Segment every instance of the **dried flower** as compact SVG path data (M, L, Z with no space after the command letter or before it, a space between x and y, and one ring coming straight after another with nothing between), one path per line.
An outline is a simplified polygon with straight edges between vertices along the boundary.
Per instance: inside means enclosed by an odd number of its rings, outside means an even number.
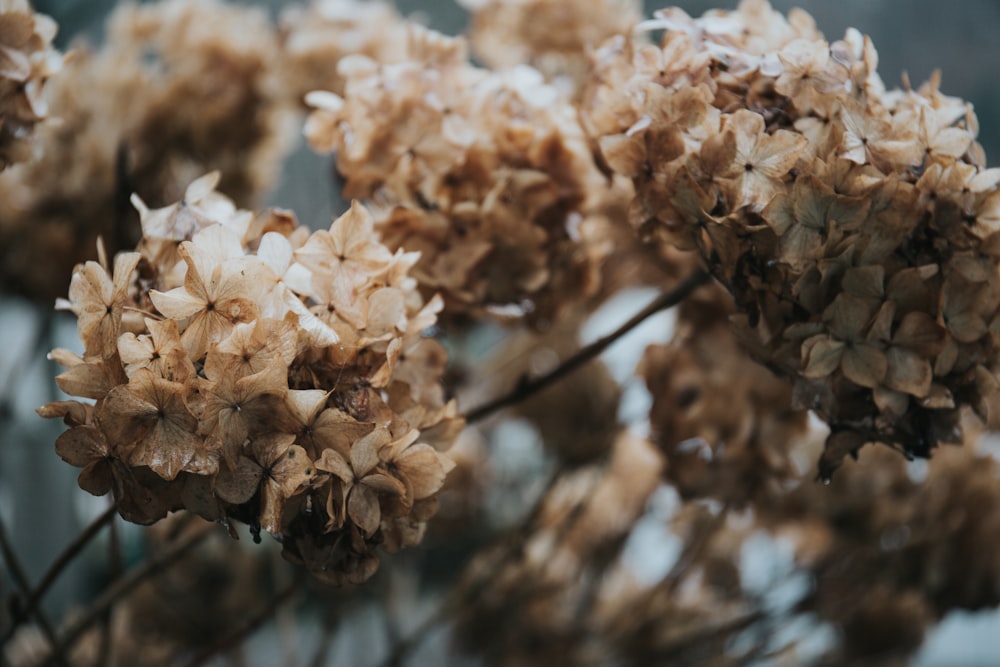
M277 78L278 44L265 13L215 1L171 0L155 4L119 7L109 19L105 44L98 50L78 46L60 74L45 87L44 99L57 121L40 126L34 158L0 178L0 287L46 302L63 293L74 264L92 258L97 236L102 237L112 253L133 247L138 239L137 217L127 203L130 191L157 205L180 199L188 183L207 171L219 168L224 175L220 188L243 206L252 206L276 179L276 168L290 144L293 115Z
M652 346L647 349L638 371L645 378L653 399L650 416L654 440L667 456L666 477L685 498L711 497L721 499L734 506L740 506L772 491L774 486L784 480L796 479L802 474L796 457L807 434L807 416L805 411L792 409L792 385L751 359L733 335L717 307L716 318L705 325L697 327L696 320L682 319L674 338L668 345Z
M475 55L494 70L526 65L534 67L562 88L574 93L584 85L589 69L588 50L596 47L612 35L627 34L641 19L639 3L634 0L512 0L460 0L473 16L469 36Z
M356 0L314 0L308 7L288 6L281 14L279 33L281 45L283 79L290 97L301 103L309 91L324 90L343 95L346 81L336 70L341 58L353 55L363 55L384 64L402 62L406 56L406 24L393 6L387 3Z
M713 12L698 20L677 9L659 11L643 28L665 30L660 46L639 45L622 38L610 40L595 54L596 77L583 104L584 124L612 169L631 178L637 192L630 219L651 238L695 249L736 300L738 334L756 358L795 381L795 405L814 410L834 428L820 471L825 477L864 442L884 442L911 455L926 456L937 443L961 440L960 409L969 404L986 420L982 389L995 384L997 340L988 331L1000 312L994 216L998 178L984 166L975 140L976 120L966 102L940 94L937 77L918 90L887 91L875 71L877 57L871 41L850 29L841 41L828 45L805 13L793 12L786 20L763 0L745 0L735 12Z
M9 165L29 160L32 150L34 126L46 118L48 110L43 94L43 88L48 79L59 72L62 66L62 56L50 45L57 31L57 24L48 16L35 13L27 0L6 0L0 7L0 173Z
M388 247L421 252L413 274L427 292L442 291L450 312L526 315L542 325L556 316L573 294L593 294L601 245L589 237L590 227L578 224L594 203L588 197L590 186L600 192L602 180L592 163L572 106L534 70L524 67L500 73L473 68L466 60L464 43L414 26L409 29L406 61L385 66L361 55L343 59L338 69L346 80L344 97L330 93L314 93L306 100L316 108L306 125L306 134L315 150L336 152L338 169L346 180L344 194L373 202L377 227Z
M57 380L66 392L98 400L92 408L76 401L55 402L39 410L46 417L62 417L71 428L57 442L57 452L70 463L84 468L79 485L98 496L112 490L125 518L142 523L155 522L168 511L185 508L209 519L240 520L282 538L285 553L329 581L361 581L374 571L376 545L395 540L400 519L419 527L431 515L427 508L452 464L442 453L463 424L441 391L426 390L440 384L444 364L410 364L397 376L402 351L426 346L421 332L434 323L439 304L425 304L406 275L415 258L401 252L394 255L375 238L369 213L356 204L327 230L302 235L295 224L270 232L268 224L248 226L252 216L212 190L219 178L212 173L187 188L192 202L151 210L136 196L145 234L138 252L119 254L112 276L96 261L77 267L65 307L77 314L84 357L57 350L52 356L70 368ZM358 320L335 319L327 301L315 299L333 284L341 286L347 309L363 314ZM322 548L348 540L352 550Z

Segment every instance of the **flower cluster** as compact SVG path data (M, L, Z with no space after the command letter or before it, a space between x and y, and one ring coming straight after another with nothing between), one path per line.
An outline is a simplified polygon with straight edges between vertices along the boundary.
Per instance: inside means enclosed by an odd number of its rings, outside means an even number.
M377 567L376 546L394 549L418 542L450 463L442 453L463 423L440 387L446 355L441 346L421 333L434 324L442 300L423 301L407 273L418 258L413 253L391 252L374 237L371 216L357 203L328 229L309 234L288 212L275 211L255 216L214 191L219 176L213 173L192 182L180 203L152 211L136 196L144 233L138 251L117 255L112 273L95 261L76 268L65 307L76 314L84 355L56 349L51 356L67 368L56 381L67 394L96 400L93 405L73 400L53 402L39 410L46 417L62 417L71 428L57 440L56 449L65 460L81 468L80 487L98 496L112 490L123 518L140 523L152 523L173 509L185 508L211 520L238 520L281 537L285 555L331 583L362 581Z
M123 105L127 119L128 109L137 108L139 115L120 139L128 150L130 177L141 197L159 197L165 202L180 198L186 184L211 168L222 172L221 191L246 206L273 184L284 151L296 124L284 98L282 85L274 65L281 57L278 41L266 12L229 5L217 0L169 0L152 5L123 7L110 19L108 41L99 56L123 60L141 66L139 86L152 98L137 106ZM106 61L97 66L106 73L118 69ZM118 95L135 94L133 89L118 91ZM149 187L148 196L141 186Z
M745 0L735 12L713 12L694 20L677 8L657 12L644 28L665 31L661 44L640 46L621 36L606 43L595 56L596 75L583 107L585 122L609 168L632 179L637 192L629 218L646 236L696 250L737 301L740 335L759 360L796 379L796 404L816 410L832 428L822 472L825 476L866 442L883 441L911 455L926 456L937 443L959 441L961 406L971 406L987 419L986 398L999 386L994 373L1000 293L997 241L1000 171L985 169L983 151L975 141L977 122L969 104L940 93L936 77L919 89L887 90L876 73L877 56L871 41L850 29L842 40L828 44L805 13L794 10L786 20L763 0Z
M379 1L345 0L316 0L307 7L290 5L281 15L279 33L282 55L281 62L283 79L289 95L301 103L306 94L314 90L327 90L340 95L344 94L345 81L337 71L337 65L343 57L359 54L367 56L380 63L393 63L402 61L406 55L406 24L393 6Z
M519 528L524 531L513 545L507 541L481 553L466 569L456 639L462 649L505 658L496 664L542 665L560 661L572 664L607 664L609 656L601 653L606 622L597 621L593 614L604 598L604 576L616 560L622 544L657 487L664 460L650 442L622 430L615 439L607 460L582 466L558 478L539 501L538 512Z
M279 58L277 41L265 13L214 1L175 0L147 5L124 5L116 10L106 27L106 41L98 51L79 46L61 73L45 87L44 100L58 120L39 127L36 154L31 161L5 172L0 180L0 287L46 302L63 293L73 266L91 257L98 235L114 250L134 247L139 223L127 201L132 191L158 206L180 198L187 183L211 169L223 170L221 189L243 206L250 206L271 185L294 128L272 66Z
M807 483L757 506L761 525L778 534L798 535L798 565L812 572L811 609L839 626L843 635L838 665L893 651L901 656L918 648L928 628L952 609L974 610L994 607L1000 597L1000 567L991 547L1000 524L1000 487L996 460L967 443L937 451L924 476L914 475L903 458L884 448L869 448L837 474L830 487Z
M526 64L536 68L559 85L575 91L582 87L588 76L590 67L588 51L614 35L627 34L641 19L641 4L634 0L459 0L470 12L472 17L469 38L476 56L491 68L500 69Z
M368 199L375 208L378 227L389 247L422 252L414 274L426 290L443 292L450 313L526 314L535 322L549 322L574 296L591 294L596 288L597 260L602 252L585 221L590 194L604 191L604 182L594 166L573 106L528 66L495 73L469 65L464 42L413 26L408 33L407 61L383 66L362 55L341 59L338 70L346 80L345 95L315 92L306 100L317 108L307 123L306 134L314 149L337 153L337 167L345 179L344 196Z
M62 56L52 47L51 43L57 31L57 24L48 16L34 13L28 0L3 0L0 4L0 172L11 164L26 161L30 156L34 126L47 116L47 108L42 91L47 79L58 72L62 65Z
M648 347L637 372L644 377L651 395L650 422L655 441L670 462L665 475L685 498L713 497L739 507L771 492L784 481L797 478L816 462L802 459L800 446L808 431L807 412L792 408L792 384L752 360L734 336L724 317L726 309L717 307L702 306L699 313L688 314L689 303L682 307L677 332L669 344ZM706 322L696 319L713 313L715 317Z

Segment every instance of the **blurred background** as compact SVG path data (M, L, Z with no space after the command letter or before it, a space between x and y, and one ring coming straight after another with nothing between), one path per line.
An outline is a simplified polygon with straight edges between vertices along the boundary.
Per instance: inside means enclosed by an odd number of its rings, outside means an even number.
M57 369L45 359L45 351L55 346L78 348L73 318L52 318L37 305L16 297L0 295L0 515L23 561L30 581L37 581L53 558L81 528L106 508L106 499L93 498L76 488L77 471L55 456L52 443L64 427L38 418L33 410L57 395L52 379ZM879 54L879 72L889 88L897 86L904 71L917 86L939 68L942 73L942 92L972 101L981 123L980 139L988 157L1000 155L1000 2L993 0L843 0L835 3L824 0L772 0L775 8L783 12L798 6L810 13L829 40L837 39L851 25L872 37ZM294 209L303 222L315 228L328 225L329 217L343 209L330 189L331 159L312 154L300 141L281 171L279 184L268 197L269 204ZM933 665L995 665L1000 651L1000 616L993 612L951 614L930 637L914 664L929 667ZM99 45L104 21L117 3L113 0L35 0L36 10L50 15L59 23L58 48L66 50L82 39ZM45 610L56 619L70 606L88 599L106 572L106 545L98 541L75 563L45 600ZM468 20L463 10L451 0L396 0L399 10L444 33L461 33ZM514 459L507 464L512 480L524 469L540 466L529 446L504 448ZM141 558L141 528L122 526L122 541L125 560ZM509 505L513 515L525 506L524 489L512 484L505 495L499 492L490 502ZM362 611L343 632L356 634L355 645L378 633ZM281 637L273 627L256 640L257 660L251 664L268 664L264 658ZM736 3L683 0L675 3L694 16L712 8L734 8ZM611 360L614 373L630 373L636 355ZM357 654L342 646L331 653L352 665ZM255 2L277 15L292 2ZM639 351L648 340L648 332L621 344ZM1 592L13 590L9 574L4 570ZM613 322L624 318L614 310L604 316ZM515 430L503 436L516 441L521 434ZM647 13L662 6L658 3L646 3Z

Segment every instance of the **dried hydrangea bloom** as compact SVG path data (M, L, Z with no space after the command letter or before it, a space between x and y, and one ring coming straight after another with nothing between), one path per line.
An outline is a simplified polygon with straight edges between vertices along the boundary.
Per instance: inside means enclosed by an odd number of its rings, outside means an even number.
M469 36L475 55L489 67L499 69L527 64L533 66L560 86L573 92L583 85L589 69L588 50L595 48L611 36L628 33L641 19L641 4L635 0L461 0L461 4L470 11L472 20Z
M78 47L60 75L46 86L43 97L59 121L40 127L35 158L0 177L0 286L46 302L63 293L74 264L93 257L96 236L101 236L112 252L135 246L137 221L127 199L133 190L155 206L182 198L186 184L211 168L223 170L222 190L243 205L251 205L275 182L276 170L294 132L290 106L283 97L275 70L279 47L266 14L249 8L189 0L170 0L162 3L119 7L109 19L105 43L99 50Z
M77 267L64 308L76 313L84 355L56 349L51 356L68 368L56 381L67 394L96 400L93 406L70 400L46 405L39 414L61 418L71 428L58 439L56 450L65 461L82 468L80 487L99 496L112 491L123 518L140 523L154 523L169 511L186 509L211 520L240 521L281 538L285 554L329 582L360 582L372 574L377 564L376 545L392 550L418 542L452 462L443 454L463 424L453 402L446 402L441 384L446 356L440 345L422 334L435 322L441 299L424 302L408 272L417 258L404 252L392 253L376 239L370 214L357 203L327 229L310 234L283 211L255 216L214 191L219 174L210 174L189 185L184 202L151 210L135 195L144 235L137 252L118 254L112 270L94 261Z
M306 135L315 150L336 152L338 169L345 179L344 195L372 201L379 231L388 247L421 252L413 274L427 292L441 291L452 312L525 315L542 324L552 319L574 296L592 294L596 287L596 265L602 251L586 221L592 189L603 192L603 180L594 167L573 106L531 68L523 67L500 73L479 69L467 63L464 43L414 26L409 30L406 62L381 66L363 55L343 59L338 68L347 81L345 96L315 92L307 100L317 108L306 125Z
M357 54L364 55L380 63L396 63L406 58L406 25L392 4L357 0L313 0L308 7L290 6L281 13L279 35L282 59L283 81L291 98L301 102L306 94L314 90L325 90L344 95L345 80L337 70L338 61L347 56Z
M57 24L48 16L35 13L27 0L4 0L0 5L0 172L12 164L26 161L30 156L35 125L47 117L48 107L42 91L46 81L62 68L62 55L51 47L57 30Z
M668 344L648 347L637 371L644 377L652 397L650 420L655 441L670 462L665 475L685 498L717 497L737 507L753 501L782 481L800 477L800 446L807 435L807 411L792 409L792 384L752 360L729 330L724 313L716 304L714 318L706 323L681 317L674 339Z
M953 609L978 610L997 605L999 570L992 547L1000 517L997 463L968 443L936 452L926 469L926 477L914 475L902 458L881 447L863 450L860 463L849 461L832 481L833 494L825 487L805 482L787 494L777 494L755 507L760 527L796 542L795 566L810 573L813 585L802 605L834 625L843 638L830 653L838 664L890 652L901 657L918 650L927 629Z
M202 538L196 549L139 584L133 592L113 608L108 630L114 655L110 661L101 657L104 628L93 626L74 643L70 663L73 667L100 662L109 666L155 667L184 661L194 651L207 650L222 635L229 634L245 622L249 610L261 608L273 593L268 558L260 551L248 550L219 531L212 531L208 538ZM153 555L162 553L181 540L193 538L200 532L210 528L197 522L185 522L183 516L176 515L143 532L143 550Z
M137 186L158 179L171 179L148 194L136 186L139 195L168 202L180 197L183 186L210 168L222 171L221 190L241 204L251 203L276 180L276 171L287 144L294 117L285 105L276 65L280 55L276 36L265 11L214 1L170 0L158 4L119 9L109 20L109 39L105 49L120 49L119 57L154 56L157 67L143 68L156 92L139 115L138 124L121 139L131 152L132 182Z
M481 553L467 569L460 585L462 610L454 636L464 651L507 658L501 664L541 665L568 660L574 664L603 664L606 660L583 660L601 641L591 623L590 607L598 596L603 574L618 555L623 542L657 487L664 460L650 442L626 433L618 434L608 460L583 466L561 477L546 493L534 521L521 526L526 536L514 552L507 543Z
M1000 277L996 242L999 171L986 169L970 104L942 94L936 77L919 89L887 90L876 73L877 56L871 41L850 29L842 40L828 44L805 13L794 10L786 19L762 0L745 0L735 12L715 11L695 20L679 9L660 10L644 27L665 30L660 45L638 45L621 36L606 42L595 56L595 78L583 105L584 124L610 169L632 179L636 192L629 218L645 237L695 250L738 304L737 330L754 357L795 380L795 405L814 410L833 427L820 473L827 477L842 459L867 442L884 442L910 455L926 456L937 443L961 441L960 408L971 405L987 421L989 397L995 392Z

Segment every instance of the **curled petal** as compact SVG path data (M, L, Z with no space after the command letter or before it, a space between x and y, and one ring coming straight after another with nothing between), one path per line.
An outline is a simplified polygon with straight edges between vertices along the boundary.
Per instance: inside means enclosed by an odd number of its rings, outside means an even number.
M845 344L822 334L807 339L802 346L802 357L804 365L803 375L808 378L820 378L828 376L836 370L840 363L843 355Z

